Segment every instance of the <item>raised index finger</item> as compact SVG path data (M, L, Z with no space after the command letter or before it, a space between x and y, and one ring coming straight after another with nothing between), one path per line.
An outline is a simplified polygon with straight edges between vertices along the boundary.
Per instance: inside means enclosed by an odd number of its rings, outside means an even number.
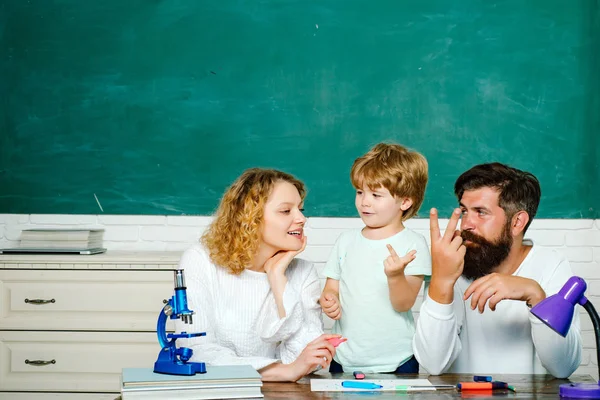
M399 257L392 246L393 245L387 244L386 246L390 254L394 260L399 260Z
M430 211L430 235L432 243L435 241L439 240L440 236L440 232L439 225L437 210L433 207Z
M448 243L452 241L460 217L461 211L460 209L456 208L453 212L445 231L444 236L444 240L448 242ZM438 229L439 231L439 226Z

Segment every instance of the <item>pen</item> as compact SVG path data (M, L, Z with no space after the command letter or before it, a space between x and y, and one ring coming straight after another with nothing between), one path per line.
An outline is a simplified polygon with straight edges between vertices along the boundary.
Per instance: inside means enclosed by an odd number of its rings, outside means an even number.
M431 390L452 389L452 390L456 388L456 386L454 385L398 385L397 387L396 385L396 390L401 391L416 391Z
M501 389L505 389L509 386L503 382L461 382L457 384L458 390L480 390Z
M369 389L380 389L384 386L370 382L358 381L343 381L341 386L348 388Z

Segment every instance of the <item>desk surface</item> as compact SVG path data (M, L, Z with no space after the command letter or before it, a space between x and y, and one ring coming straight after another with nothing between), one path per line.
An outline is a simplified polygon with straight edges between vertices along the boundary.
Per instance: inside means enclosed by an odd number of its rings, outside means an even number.
M424 399L464 399L468 398L479 399L491 398L496 399L502 398L511 399L559 399L559 386L564 383L575 382L595 383L596 382L590 375L574 375L567 379L556 379L549 375L492 375L495 380L506 382L515 387L516 392L505 390L496 390L492 392L479 393L471 391L462 393L455 390L439 390L435 392L412 392L408 394L403 394L396 392L369 392L365 393L353 392L310 392L310 379L328 378L345 379L353 379L352 375L346 374L334 374L322 373L304 378L297 383L264 383L262 390L266 400L275 399L296 399L300 398L319 399L359 399L370 398L383 399L405 397ZM368 374L367 378L378 379L415 378L428 378L432 384L455 384L462 381L472 381L474 375L447 374L440 376L415 375Z

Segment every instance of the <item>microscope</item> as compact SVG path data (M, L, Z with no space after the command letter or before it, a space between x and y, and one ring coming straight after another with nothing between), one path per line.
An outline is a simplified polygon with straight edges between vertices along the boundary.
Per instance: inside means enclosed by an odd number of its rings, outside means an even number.
M183 347L177 348L176 344L176 340L180 338L189 338L202 336L206 336L206 332L196 333L188 333L184 331L178 334L172 333L166 334L166 328L167 316L171 319L180 319L187 324L191 324L194 312L188 309L187 298L184 274L183 270L179 269L174 271L174 295L167 302L159 314L157 325L157 334L159 343L161 347L157 360L154 365L154 372L157 373L173 375L193 375L197 373L206 373L206 366L204 362L188 362L194 353L192 349Z

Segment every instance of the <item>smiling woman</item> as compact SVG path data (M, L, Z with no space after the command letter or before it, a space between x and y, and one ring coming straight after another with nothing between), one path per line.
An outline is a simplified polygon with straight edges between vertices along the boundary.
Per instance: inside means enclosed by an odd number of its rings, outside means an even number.
M327 340L340 335L324 335L319 304L320 286L318 276L312 264L304 260L295 258L307 245L303 230L306 219L301 211L306 191L303 183L292 176L281 171L253 168L244 172L225 192L213 222L199 243L184 253L179 265L186 272L189 306L199 313L192 326L177 326L178 330L206 331L206 337L190 338L184 346L194 349L193 361L202 361L210 365L250 364L258 370L265 381L296 381L319 367L327 368L336 350Z

